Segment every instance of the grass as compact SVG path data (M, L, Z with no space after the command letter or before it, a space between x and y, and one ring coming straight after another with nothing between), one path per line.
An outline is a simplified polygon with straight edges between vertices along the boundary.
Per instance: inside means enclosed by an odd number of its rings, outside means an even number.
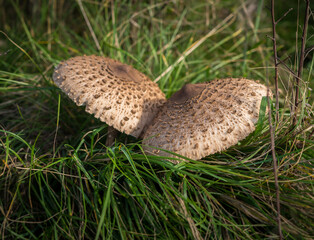
M0 50L0 209L1 235L3 239L266 239L277 238L275 189L268 120L265 114L261 114L256 131L236 146L198 161L182 162L176 166L162 158L143 154L140 141L123 134L119 136L114 146L110 148L104 146L107 126L85 112L83 107L78 107L61 92L52 82L52 71L59 62L72 56L93 54L107 56L132 65L153 79L159 79L158 84L168 97L187 83L203 82L226 77L243 77L257 79L273 88L272 42L266 35L271 36L271 20L266 1L182 1L74 1L60 1L22 1L1 1ZM279 121L275 123L275 146L278 166L283 239L313 239L314 202L313 197L313 161L314 157L313 118L313 52L309 52L305 61L301 89L297 126L292 128L291 105L295 79L285 66L279 65L280 95ZM278 53L282 60L290 56L286 63L289 68L295 71L298 65L298 50L301 31L299 26L303 21L304 4L289 6L278 1L276 8L277 19L290 7L295 8L277 26ZM313 26L309 24L308 46L313 46ZM276 114L272 111L273 122Z

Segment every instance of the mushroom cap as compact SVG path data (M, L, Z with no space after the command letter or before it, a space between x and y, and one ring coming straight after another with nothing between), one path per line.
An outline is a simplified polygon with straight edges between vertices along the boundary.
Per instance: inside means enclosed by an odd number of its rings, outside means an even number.
M242 78L228 78L215 80L207 83L193 84L187 84L172 96L161 109L153 121L144 134L143 147L145 152L167 157L177 157L169 153L155 148L159 148L167 150L194 160L197 160L208 155L221 151L235 144L246 137L255 130L255 124L258 119L260 104L263 96L267 96L267 88L263 85L255 82L255 81Z
M165 96L159 88L157 84L153 82L146 76L132 67L112 59L98 56L77 56L69 59L59 64L56 68L53 74L53 80L57 86L63 90L78 106L86 105L86 111L102 121L120 131L133 136L138 137L148 123L150 123L157 113L159 107L163 105L166 101Z

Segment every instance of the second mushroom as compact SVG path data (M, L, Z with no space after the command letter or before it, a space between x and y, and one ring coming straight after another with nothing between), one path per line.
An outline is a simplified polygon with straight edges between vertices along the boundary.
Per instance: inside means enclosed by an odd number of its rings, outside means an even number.
M262 97L267 95L267 88L263 85L248 79L240 78L227 78L225 79L218 79L207 83L191 84L186 85L169 99L161 109L145 133L143 142L145 151L150 153L168 157L177 157L167 151L173 152L191 159L197 160L209 155L226 149L242 140L255 130L255 123L257 123ZM171 160L176 163L179 161Z

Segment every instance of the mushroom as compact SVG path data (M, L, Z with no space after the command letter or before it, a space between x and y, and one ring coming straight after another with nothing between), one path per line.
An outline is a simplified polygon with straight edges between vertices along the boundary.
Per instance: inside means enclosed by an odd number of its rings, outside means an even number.
M166 152L158 149L164 149L194 160L197 160L209 155L226 149L248 136L255 128L254 124L257 123L260 105L263 96L267 96L267 87L251 80L240 78L228 78L215 80L207 83L191 84L186 85L172 96L161 109L153 121L144 134L143 147L145 152L167 157L178 157ZM179 161L171 161L176 163Z
M166 100L164 95L156 83L152 82L147 76L130 66L108 58L97 56L77 56L69 59L59 64L56 68L53 74L53 80L57 86L63 90L78 106L86 105L86 112L93 114L103 122L105 122L110 126L120 131L133 136L137 138L152 120L157 112L158 108L164 104ZM107 144L113 144L110 139Z

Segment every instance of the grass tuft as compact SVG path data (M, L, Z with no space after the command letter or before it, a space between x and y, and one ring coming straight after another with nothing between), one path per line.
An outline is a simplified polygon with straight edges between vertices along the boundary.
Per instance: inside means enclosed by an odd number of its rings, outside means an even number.
M132 65L156 81L168 98L186 83L197 83L225 77L244 77L258 80L274 89L274 77L272 41L267 38L272 33L270 12L265 9L266 1L149 1L39 1L0 1L0 81L0 232L2 239L263 239L278 238L276 215L276 190L274 177L266 98L262 101L260 115L255 131L247 138L224 152L213 154L199 161L182 162L175 165L161 157L144 155L140 141L121 133L112 147L105 147L107 126L85 112L83 107L78 107L54 85L51 77L54 68L60 61L73 56L93 54L107 56ZM308 50L299 87L300 96L296 122L293 126L293 91L295 87L294 72L297 68L301 33L298 24L303 21L302 14L305 8L304 2L283 4L276 0L275 15L280 18L290 7L294 9L277 24L277 49L283 63L278 65L279 102L278 121L272 104L270 113L274 126L275 153L277 157L283 239L313 239L314 206L313 195L314 142L313 133L313 52ZM306 47L313 46L313 18L311 14Z

